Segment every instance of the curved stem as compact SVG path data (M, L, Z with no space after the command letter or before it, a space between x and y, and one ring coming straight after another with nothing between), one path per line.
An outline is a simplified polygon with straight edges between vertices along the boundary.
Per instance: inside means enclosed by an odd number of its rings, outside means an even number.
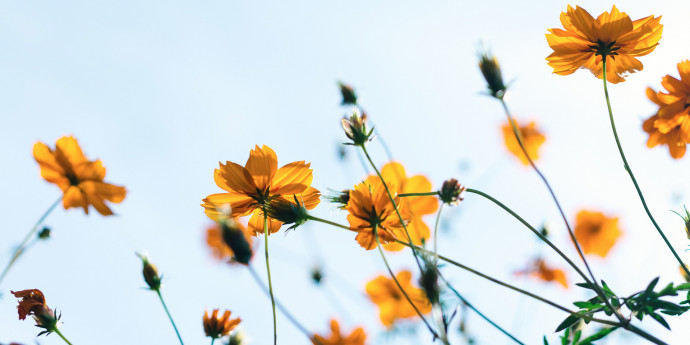
M268 238L268 220L265 209L264 211L264 223L263 225L265 241L265 255L267 272L269 291L272 306L274 345L278 344L277 343L277 330L276 309L276 305L272 287L269 259Z
M285 317L311 341L316 343L316 345L323 345L314 337L312 333L297 320L277 299L275 303L277 307ZM247 265L248 270L249 270L252 277L255 281L261 288L265 294L270 296L270 292L257 273L251 265Z
M160 300L169 319L172 325L179 340L181 345L184 345L183 341L178 330L174 321L161 294L159 289L155 289L154 291L156 292Z
M407 227L393 196L389 189L389 188L382 175L371 158L366 149L365 145L360 145L360 146L366 157L380 179L395 210L397 215L399 218L409 243L413 243L412 239L407 229ZM418 254L414 248L412 248L413 255L421 273L423 270L421 264L418 257Z
M476 313L482 318L493 326L501 332L510 338L514 341L519 344L524 345L524 343L519 340L507 331L494 322L485 315L478 310L471 304L454 288L452 286L439 271L439 277L443 280L446 285L461 301L461 302L467 306Z
M444 204L445 203L441 203L437 215L434 228L434 237L433 250L434 254L435 262L437 262L438 258L437 244L438 232L439 225L442 211Z
M72 343L68 341L64 335L58 330L60 329L55 328L54 332L61 338L62 338L63 341L69 345L72 345Z
M423 321L429 330L435 337L439 338L439 337L435 330L430 325L416 305L411 299L405 291L397 279L394 273L390 267L385 255L383 252L382 247L380 242L376 225L374 225L373 231L377 243L377 247L388 271L394 281L406 299L410 304L419 316Z
M27 234L21 243L17 248L14 253L12 257L0 275L0 284L8 273L10 269L19 258L24 252L26 248L27 244L36 234L40 226L51 212L54 210L63 198L63 196L60 196L44 213L35 224L32 228Z
M602 60L603 66L603 82L605 97L607 104L610 122L618 150L623 161L625 170L627 171L632 181L646 213L661 237L688 276L690 276L690 271L683 261L681 259L655 220L650 211L641 190L629 164L628 163L622 148L617 132L614 120L607 87L606 72L606 57L604 56Z

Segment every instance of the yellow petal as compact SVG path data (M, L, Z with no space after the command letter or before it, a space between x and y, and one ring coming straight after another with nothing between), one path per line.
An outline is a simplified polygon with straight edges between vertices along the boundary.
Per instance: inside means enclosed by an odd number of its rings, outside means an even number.
M310 164L307 164L303 161L290 163L278 169L272 182L271 189L271 194L280 195L288 195L299 194L305 191L311 184L313 178L312 171L310 168Z
M277 170L277 157L274 151L268 146L264 145L260 148L256 145L255 149L251 150L250 155L245 165L246 169L252 177L255 184L261 191L267 190Z

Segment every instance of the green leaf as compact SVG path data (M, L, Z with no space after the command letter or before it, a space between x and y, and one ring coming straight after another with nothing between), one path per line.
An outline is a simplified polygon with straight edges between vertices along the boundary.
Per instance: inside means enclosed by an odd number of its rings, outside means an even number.
M569 327L574 324L579 320L580 320L580 317L575 315L570 315L558 326L555 332L559 332Z
M594 341L599 340L605 337L609 334L616 330L619 327L612 327L610 328L603 328L598 331L594 334L582 340L579 344L580 345L589 345L593 344Z
M655 277L657 278L653 279L647 287L646 290L647 293L652 293L654 289L654 288L658 282L660 277Z
M655 313L650 313L649 315L655 320L661 324L666 328L670 330L670 326L668 324L663 318L663 317Z
M546 336L543 336L543 345L549 345L548 340L547 342Z

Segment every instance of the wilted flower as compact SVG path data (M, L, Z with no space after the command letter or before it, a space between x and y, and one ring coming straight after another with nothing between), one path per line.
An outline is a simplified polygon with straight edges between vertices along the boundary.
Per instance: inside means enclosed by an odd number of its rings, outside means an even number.
M39 142L34 145L33 154L40 167L41 176L47 181L56 184L64 193L62 201L64 208L81 207L88 214L90 204L102 215L112 215L113 213L105 203L106 200L115 203L119 203L125 198L126 188L103 182L106 171L100 160L92 161L87 160L78 144L77 140L70 136L58 139L55 150L50 149L46 144Z
M15 292L11 290L11 292L16 298L20 298L17 308L20 320L25 320L27 315L32 315L36 323L37 327L45 329L37 335L47 334L56 331L59 323L60 316L47 306L44 295L39 289L29 289Z
M363 328L359 327L354 330L348 335L343 335L341 332L340 327L338 323L335 319L332 319L330 324L331 328L331 335L327 337L319 335L314 335L314 340L311 342L316 345L364 345L366 339L366 335Z
M381 275L366 284L366 291L373 303L378 304L380 319L385 326L391 327L397 319L405 318L409 318L417 316L416 312L393 279ZM424 291L414 286L411 282L412 275L410 271L405 270L398 273L396 277L398 281L411 300L419 310L423 314L430 312L432 307L426 296Z
M541 257L532 261L526 269L522 271L516 272L516 274L527 274L534 277L546 282L556 282L563 286L563 287L568 288L568 283L565 272L563 270L547 266L545 262Z
M618 217L608 217L600 212L583 210L577 214L575 223L574 234L577 240L581 245L582 249L585 254L596 254L602 257L606 256L622 233L618 225Z
M205 311L203 319L203 324L205 335L214 339L220 338L220 337L228 335L232 330L234 330L241 321L241 318L230 319L231 311L227 310L224 313L221 317L218 316L219 312L219 309L214 309L211 316L208 315L208 311Z
M341 82L337 82L343 99L342 101L342 105L356 105L357 103L357 97L355 92L353 88L352 87Z
M366 114L362 114L359 108L354 107L350 117L345 117L341 120L343 128L347 137L353 141L347 145L361 146L372 140L373 128L367 131L366 121L367 123L367 118Z
M479 56L479 67L483 76L487 83L488 90L490 95L498 99L502 99L507 91L507 87L504 83L499 63L495 56L492 55L488 52L482 52Z
M310 187L313 176L309 164L302 161L290 163L278 169L276 153L269 147L264 145L261 149L257 146L250 152L250 156L244 167L232 162L227 162L214 171L214 177L216 184L227 192L209 195L203 202L206 214L212 219L217 220L222 214L218 209L224 205L230 205L232 212L231 217L251 215L247 228L254 234L263 234L264 211L273 203L279 200L291 201L295 194L307 209L313 209L320 201L320 193L317 189ZM269 234L276 232L280 229L282 222L267 216Z
M161 285L162 280L162 276L159 276L157 269L155 265L149 262L149 258L144 254L137 253L137 257L138 255L142 261L143 267L142 271L144 279L148 286L150 290L159 291L162 284Z
M538 152L540 147L545 141L545 136L538 130L534 121L525 126L519 125L516 120L515 124L518 130L526 152L533 161L538 160ZM525 155L517 139L510 123L505 123L502 128L505 144L509 151L519 158L523 164L528 165L529 161Z
M439 197L441 201L447 204L452 206L457 205L464 200L464 193L466 188L459 183L457 179L452 178L443 182L442 186L439 192Z
M652 52L657 45L662 33L663 26L659 24L661 17L650 16L633 21L627 14L618 10L614 4L610 13L604 12L595 19L585 10L578 6L574 10L569 4L566 12L561 13L560 20L565 30L556 28L547 30L551 33L546 35L547 42L554 52L546 58L549 66L553 68L553 73L560 75L570 75L580 68L586 68L599 78L603 78L602 61L606 57L607 80L612 83L622 82L625 74L643 70L643 65L635 57L647 55Z

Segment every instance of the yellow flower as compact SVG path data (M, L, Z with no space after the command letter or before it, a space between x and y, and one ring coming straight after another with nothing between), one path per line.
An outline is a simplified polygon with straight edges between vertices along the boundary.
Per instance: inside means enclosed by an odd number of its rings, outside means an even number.
M360 327L355 329L350 335L345 336L341 333L339 324L334 318L331 322L331 335L327 338L324 336L318 335L314 335L315 339L311 342L316 345L365 345L366 335L363 328Z
M55 150L50 149L45 143L37 142L33 148L33 154L40 167L41 176L47 181L56 184L64 193L62 202L65 209L76 207L82 207L87 215L91 204L102 215L113 215L111 209L105 204L106 200L115 203L119 203L125 198L126 188L103 182L106 171L100 160L92 161L87 160L78 144L77 140L70 136L58 139Z
M430 230L426 223L421 219L422 216L435 213L438 209L438 200L436 196L414 196L401 198L400 202L411 217L410 222L406 224L408 232L414 244L420 245L430 237ZM392 162L387 164L382 168L381 173L389 188L392 194L416 193L431 192L432 188L431 182L424 176L418 175L407 177L404 167L400 163ZM398 243L394 242L382 245L386 250L397 251L402 250L405 246ZM398 238L408 243L408 239L403 228L398 228L393 234Z
M357 242L365 249L370 250L378 247L374 233L375 226L381 243L387 243L398 239L395 234L402 230L402 224L398 216L380 179L376 176L369 176L366 180L355 186L353 190L349 192L350 197L345 209L348 211L347 219L350 225L350 229L358 233L356 237ZM401 205L398 197L394 198L400 210ZM405 218L406 213L402 213ZM408 215L405 219L409 219Z
M217 185L228 193L210 194L202 203L206 213L211 219L218 220L222 215L218 208L223 205L230 205L232 217L252 215L248 224L248 228L254 235L263 234L264 209L270 207L270 204L280 198L294 203L294 194L307 209L312 209L317 206L320 201L320 191L310 186L313 178L309 163L303 161L293 162L277 169L277 154L269 147L264 145L260 149L257 145L251 153L244 167L233 162L219 163L220 167L214 171L214 178ZM269 217L268 222L269 234L277 232L283 223Z
M543 281L548 282L556 282L563 286L564 288L568 288L568 283L565 272L563 270L547 266L543 259L539 258L530 263L529 267L523 271L517 272L518 275L523 274L528 274Z
M656 92L649 87L646 92L649 99L660 107L657 113L648 119L643 124L643 130L649 134L647 145L650 148L661 144L668 145L671 156L676 159L682 158L686 151L686 144L690 142L690 60L685 60L677 65L678 70L681 78L678 79L669 75L662 78L662 85L668 92Z
M643 64L634 57L647 55L655 49L662 34L663 27L660 23L661 17L650 16L633 21L627 14L618 10L614 4L610 13L605 11L595 19L585 10L578 6L574 9L569 4L566 12L561 13L560 20L564 29L549 29L550 34L546 34L547 43L555 51L547 57L548 65L553 68L553 73L560 75L570 75L580 68L587 68L596 76L601 79L603 75L602 66L602 57L606 55L607 80L612 83L622 82L624 74L633 73L643 69Z
M373 303L377 304L380 311L379 315L382 322L386 327L391 327L397 319L409 318L417 316L416 312L404 295L393 279L381 275L366 284L366 291ZM425 314L431 311L431 305L424 292L424 291L412 285L411 281L412 275L410 271L404 270L395 275L397 279L404 290L421 313Z
M606 256L622 233L618 225L618 217L608 217L600 212L582 210L577 214L575 223L574 234L582 249L585 254L596 254L602 257Z
M536 123L533 121L525 126L520 125L516 120L516 125L519 131L524 147L532 161L536 161L539 157L538 152L540 147L545 141L545 137L536 127ZM529 165L529 161L525 156L515 136L510 123L505 123L502 127L505 144L509 151L519 158L524 165Z
M241 318L230 319L231 313L229 310L226 310L222 316L223 317L218 317L219 309L214 309L211 316L209 317L207 309L204 313L203 322L204 331L206 336L216 339L229 334L233 330L234 330L241 321Z

